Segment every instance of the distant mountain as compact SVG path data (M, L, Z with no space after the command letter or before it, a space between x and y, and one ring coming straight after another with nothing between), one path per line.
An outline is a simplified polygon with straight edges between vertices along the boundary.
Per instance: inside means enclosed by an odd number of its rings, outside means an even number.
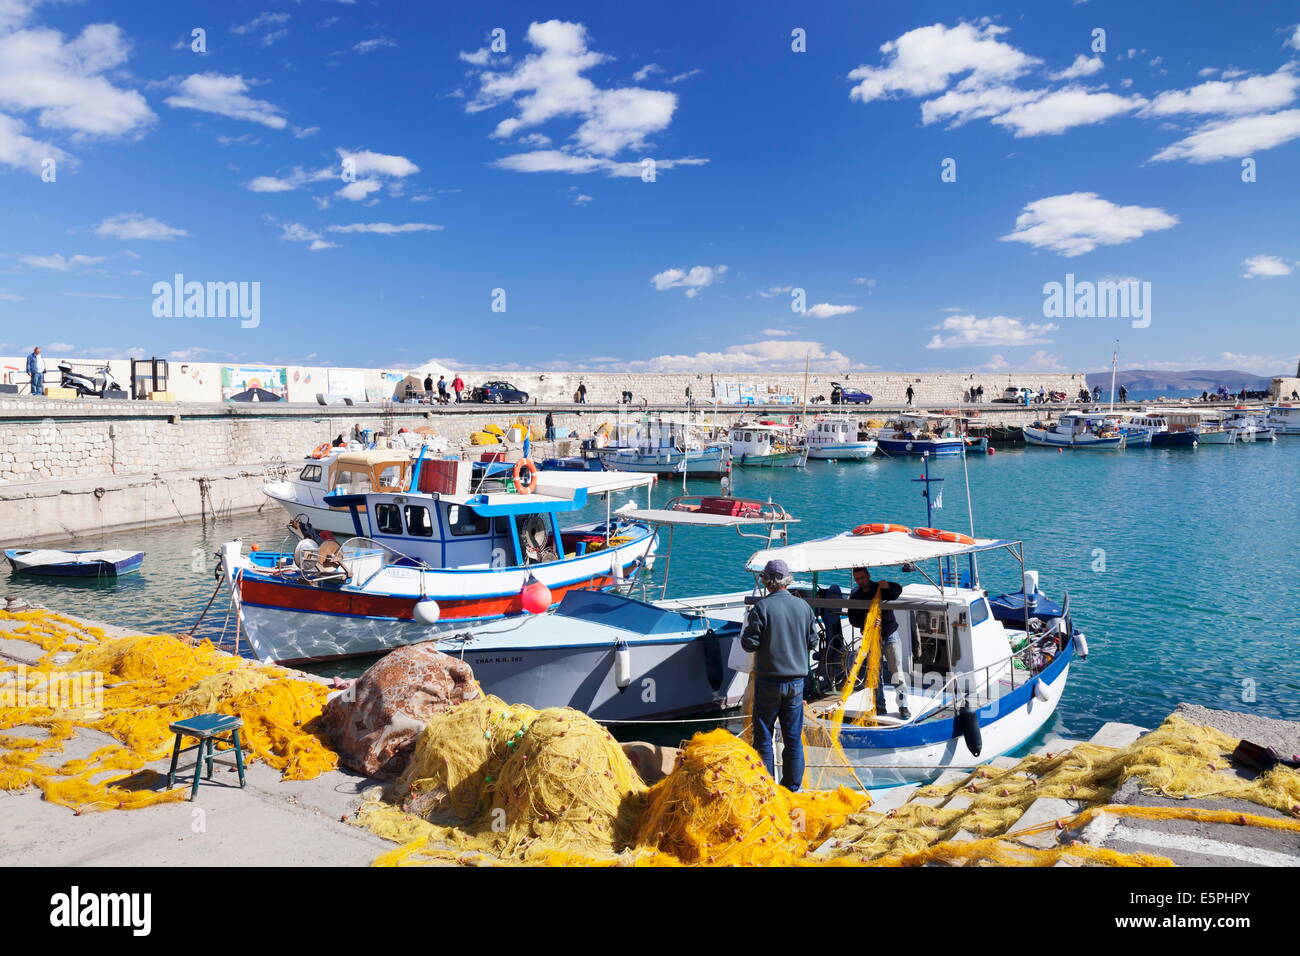
M1116 373L1116 386L1122 385L1131 391L1187 390L1194 391L1215 391L1221 386L1232 392L1243 390L1268 390L1272 376L1261 376L1246 372L1230 370L1194 370L1181 372L1142 370L1123 370ZM1087 373L1088 386L1100 386L1104 389L1109 388L1111 372L1107 370L1103 372Z

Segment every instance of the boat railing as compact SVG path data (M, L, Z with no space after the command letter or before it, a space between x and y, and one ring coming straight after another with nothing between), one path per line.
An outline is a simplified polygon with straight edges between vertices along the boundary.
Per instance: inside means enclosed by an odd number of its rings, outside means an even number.
M1005 657L973 670L954 674L936 691L927 695L940 702L938 706L919 711L906 720L890 725L900 727L913 725L921 721L934 719L946 711L955 708L972 696L972 691L983 685L982 706L992 702L995 698L992 693L995 680L1000 684L1005 678L1004 671L1010 675L1010 691L1036 676L1029 661L1024 659L1046 637L1050 636L1059 629L1054 625L1039 635L1031 635L1024 646ZM1017 670L1015 664L1019 658L1024 665L1025 679L1018 685L1016 681Z

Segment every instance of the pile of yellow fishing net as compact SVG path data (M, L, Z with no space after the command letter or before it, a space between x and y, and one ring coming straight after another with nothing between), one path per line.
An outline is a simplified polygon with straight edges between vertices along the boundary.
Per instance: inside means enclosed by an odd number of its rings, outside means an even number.
M408 770L382 795L373 793L357 814L357 823L403 845L375 862L384 865L498 859L509 862L544 865L778 865L798 861L869 800L865 795L846 790L793 794L775 784L750 746L723 729L697 735L685 746L672 773L647 790L616 740L590 717L568 708L537 710L486 695L432 718L418 741Z
M971 862L1002 865L1051 865L1061 859L1112 865L1171 865L1165 858L1122 853L1080 845L1038 851L1009 842L1038 828L1020 830L1014 825L1037 798L1055 798L1077 802L1081 813L1042 828L1078 830L1098 813L1159 819L1187 819L1257 826L1300 832L1300 773L1280 765L1250 781L1233 771L1230 755L1239 741L1214 729L1193 724L1174 713L1158 728L1124 749L1081 743L1060 754L1027 756L1011 767L982 766L955 783L923 787L915 796L938 799L938 806L909 801L886 816L869 810L855 815L835 833L826 858L853 858L878 865L919 865L929 862ZM1218 797L1245 800L1289 814L1291 819L1191 808L1114 806L1107 803L1120 785L1135 777L1147 793L1176 798Z
M174 739L170 722L204 713L235 713L243 718L241 740L247 761L263 760L291 779L309 779L337 766L337 757L315 726L329 692L322 684L295 678L285 669L260 665L216 650L209 642L191 643L166 635L137 635L108 639L102 630L47 611L1 614L4 620L19 623L5 635L37 644L48 652L37 667L13 669L0 712L0 731L31 727L45 732L43 736L0 734L0 789L13 791L36 785L48 800L81 810L138 807L184 799L187 789L158 790L156 773L142 772L147 764L169 756ZM120 742L97 749L86 758L55 761L78 727L98 731ZM55 691L75 678L78 692L73 698Z

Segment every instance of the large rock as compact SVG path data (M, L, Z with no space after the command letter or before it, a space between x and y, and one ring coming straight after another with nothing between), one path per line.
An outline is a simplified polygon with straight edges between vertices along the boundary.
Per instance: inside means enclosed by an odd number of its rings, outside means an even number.
M343 692L329 699L322 718L344 765L373 777L387 778L399 775L405 767L416 739L430 717L482 695L468 663L437 651L434 642L398 648L376 663Z

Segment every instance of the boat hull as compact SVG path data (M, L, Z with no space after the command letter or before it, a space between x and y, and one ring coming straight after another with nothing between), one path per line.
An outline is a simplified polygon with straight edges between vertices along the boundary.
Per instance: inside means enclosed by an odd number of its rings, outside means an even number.
M235 587L242 632L258 659L288 664L314 662L381 653L443 633L524 614L520 592L529 574L549 587L554 604L571 590L611 587L616 583L613 573L616 563L625 578L632 578L641 563L653 555L656 538L652 532L629 543L579 557L522 568L471 570L418 570L412 567L390 569L383 587L319 587L268 573L258 565L267 559L263 552L256 561L240 554L238 542L222 548L228 583ZM435 624L422 623L414 619L414 607L422 599L436 600L441 615Z
M627 642L632 682L621 690L617 683L616 649L613 645L586 647L493 647L476 650L474 642L452 637L440 643L439 649L468 662L484 691L512 702L526 703L536 708L573 707L600 721L641 721L704 714L741 705L749 676L726 666L730 645L739 639L735 637L695 635L677 639ZM710 657L722 661L716 688L709 680ZM707 648L706 641L717 640L717 647Z
M864 442L839 443L809 446L809 458L824 460L865 460L873 456L877 449L877 442L872 441Z
M60 578L113 578L140 571L144 557L143 553L116 561L89 561L82 563L69 562L52 564L28 565L23 562L23 555L31 553L28 549L11 549L4 552L15 572L27 575Z
M758 468L797 467L804 467L809 457L808 451L804 449L799 451L783 452L777 452L766 455L749 455L733 456L732 462L735 466Z
M915 439L894 439L880 438L877 443L879 450L891 456L926 455L933 457L957 456L962 454L964 443L961 439L943 439L937 440Z
M1025 426L1024 435L1027 444L1040 447L1053 447L1080 450L1118 450L1126 447L1126 437L1122 435L1106 438L1101 438L1094 436L1071 436Z
M1151 442L1152 447L1174 447L1195 448L1198 444L1198 438L1195 432L1157 432L1152 435Z
M809 765L824 764L822 786L841 784L871 788L895 786L933 780L947 768L970 768L1019 749L1041 731L1054 714L1067 683L1074 648L1071 641L1043 672L981 708L977 713L983 743L979 755L972 753L953 718L885 728L843 726L840 743L854 773L836 769L839 762L828 748L806 747L805 759ZM1035 684L1041 684L1045 699L1041 700L1035 694Z
M658 474L678 475L682 474L705 477L719 477L725 473L731 461L730 454L719 449L711 449L687 454L674 450L666 450L651 452L640 452L615 449L601 451L598 456L607 470L646 472Z

